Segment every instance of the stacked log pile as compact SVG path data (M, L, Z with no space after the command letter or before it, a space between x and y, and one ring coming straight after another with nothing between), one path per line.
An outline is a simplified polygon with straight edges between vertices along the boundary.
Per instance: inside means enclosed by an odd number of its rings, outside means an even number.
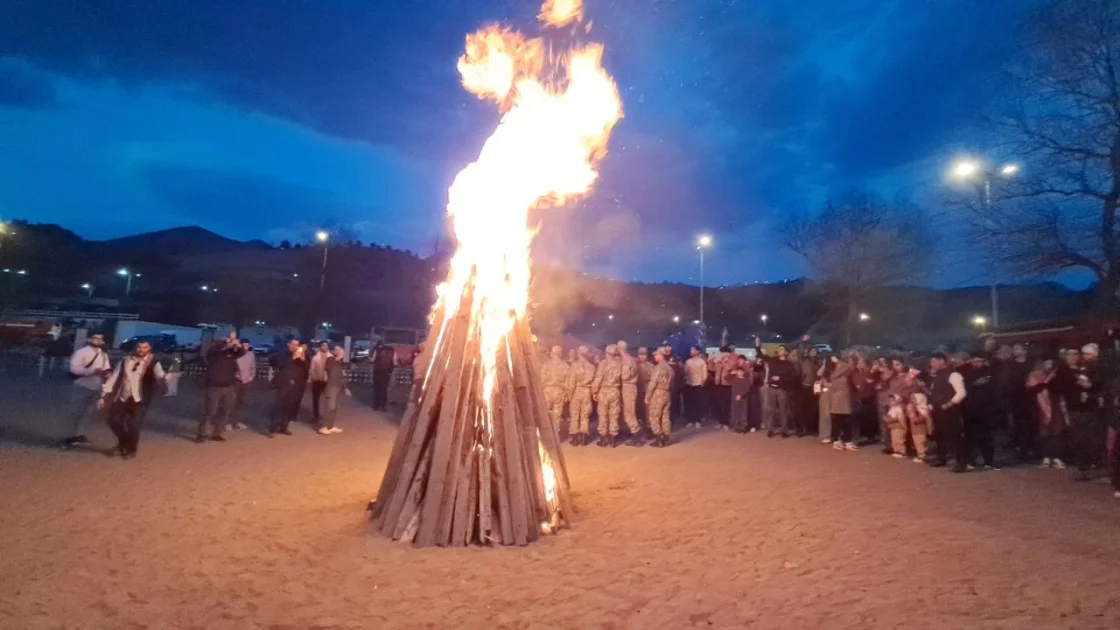
M491 400L484 400L482 361L468 287L457 310L447 320L448 309L440 308L433 314L432 334L415 367L415 382L379 493L371 505L373 526L382 535L422 547L479 544L525 545L564 525L572 513L568 479L557 431L547 412L541 387L539 358L526 320L518 320L500 348Z

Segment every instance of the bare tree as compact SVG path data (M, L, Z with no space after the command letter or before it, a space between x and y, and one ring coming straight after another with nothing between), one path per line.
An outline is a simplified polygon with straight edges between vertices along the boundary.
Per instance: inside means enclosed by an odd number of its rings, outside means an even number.
M1030 17L1027 45L1010 71L1013 94L994 123L1009 152L1025 163L1021 175L992 190L994 200L974 204L980 234L985 237L995 261L1020 274L1044 277L1063 270L1080 269L1092 273L1099 283L1094 308L1098 313L1112 309L1120 283L1120 249L1116 225L1120 186L1120 3L1115 0L1052 0Z
M854 191L826 202L820 211L795 213L780 227L784 244L805 259L809 272L831 313L843 315L845 322L845 345L850 345L853 329L858 319L861 306L875 293L885 288L911 284L927 276L936 243L927 216L921 209L905 204L888 204L872 192Z

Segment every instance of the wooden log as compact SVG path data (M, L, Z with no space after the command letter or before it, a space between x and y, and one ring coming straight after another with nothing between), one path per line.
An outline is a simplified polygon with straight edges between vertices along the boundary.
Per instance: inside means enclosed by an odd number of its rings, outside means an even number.
M507 469L509 460L506 454L507 450L505 442L502 438L502 409L496 407L492 412L491 422L494 428L491 440L493 471L497 498L496 515L493 524L498 532L501 543L505 545L515 544L513 529L510 491L509 474Z
M480 442L480 447L477 453L479 477L479 485L478 489L479 497L479 541L485 543L501 538L493 536L495 527L492 518L494 507L494 500L492 493L493 478L491 474L491 450L488 435L485 440Z
M499 363L498 372L498 392L503 398L501 404L502 411L501 422L496 424L497 437L503 444L505 451L507 482L510 500L510 516L512 521L514 545L526 545L529 541L529 530L531 519L531 507L528 497L529 490L524 467L524 456L516 414L516 404L514 400L511 375L507 366L503 363Z
M447 474L449 479L458 478L461 482L445 500L437 536L438 540L447 541L443 544L460 545L465 543L456 542L461 536L456 536L453 530L455 519L466 519L467 503L470 493L468 484L471 478L472 455L477 433L474 424L475 411L480 403L479 390L476 384L479 371L473 360L466 369L460 413L456 417L456 442L452 445Z

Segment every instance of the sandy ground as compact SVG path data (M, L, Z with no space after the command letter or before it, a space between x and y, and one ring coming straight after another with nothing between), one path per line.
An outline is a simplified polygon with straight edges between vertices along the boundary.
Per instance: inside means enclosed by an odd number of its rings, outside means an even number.
M188 441L200 399L188 386L181 398L160 400L135 461L108 458L94 450L63 452L41 447L65 401L67 383L0 377L0 486L0 628L689 628L1119 628L1120 615L1120 506L1103 485L1074 483L1058 470L1016 469L956 476L867 452L837 453L811 440L770 440L703 429L677 432L680 442L669 449L567 449L578 514L573 528L527 548L419 550L370 535L364 509L379 483L395 430L392 420L353 401L343 416L341 436L321 437L301 425L294 436L269 440L256 433L237 433L229 443L197 445ZM259 391L250 412L259 426L267 406L268 390ZM91 436L101 449L111 445L110 432L101 427Z

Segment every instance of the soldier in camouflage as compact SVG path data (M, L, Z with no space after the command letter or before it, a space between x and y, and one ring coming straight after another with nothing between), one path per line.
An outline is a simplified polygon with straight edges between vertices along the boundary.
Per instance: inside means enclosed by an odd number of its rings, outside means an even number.
M670 395L673 377L673 371L668 362L667 354L660 348L654 355L655 365L652 369L650 379L644 395L644 400L648 415L649 427L654 436L653 447L665 447L669 445L671 430Z
M594 399L597 403L599 440L598 447L617 447L617 438L619 431L619 422L621 391L621 364L617 355L617 348L614 344L606 346L606 355L599 363L596 369L592 389Z
M592 387L597 368L588 361L589 350L585 345L578 348L576 359L570 365L567 395L570 402L569 415L569 426L570 444L574 446L584 446L588 443L589 421L592 409Z
M638 386L638 376L637 363L628 351L628 344L624 341L619 341L617 345L619 362L621 370L621 396L622 416L631 436L628 446L643 446L637 414Z
M637 361L636 365L637 371L638 390L637 401L637 414L639 423L645 423L648 428L649 419L648 410L645 404L645 395L648 390L648 386L654 365L650 362L648 350L644 347L639 347L637 355Z
M549 358L541 367L541 377L544 396L549 416L558 432L563 414L563 407L568 398L570 366L562 359L562 347L553 345L550 352Z

